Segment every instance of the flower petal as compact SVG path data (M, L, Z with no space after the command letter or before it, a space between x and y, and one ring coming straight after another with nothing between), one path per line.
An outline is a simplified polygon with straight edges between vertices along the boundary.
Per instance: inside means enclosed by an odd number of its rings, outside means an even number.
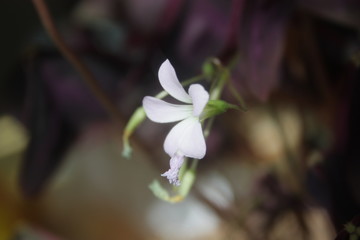
M204 87L199 84L192 84L189 88L189 94L192 99L193 105L193 115L197 117L201 114L204 108L209 100L209 94L204 88Z
M176 73L173 67L169 61L170 60L165 60L162 64L159 69L158 75L159 79L161 85L164 89L167 92L173 97L178 100L187 103L191 103L191 99L189 95L186 92L183 87L180 83L176 75Z
M185 156L194 158L198 159L202 159L205 155L206 151L206 147L205 140L203 134L201 125L198 119L199 118L191 117L180 122L173 127L168 134L165 140L164 145L164 149L166 153L172 157L178 152L180 152Z
M171 104L159 99L153 97L147 96L143 98L143 106L146 114L149 119L155 122L162 123L173 122L182 120L189 117L190 116L192 116L192 108L194 108L190 105L181 105Z

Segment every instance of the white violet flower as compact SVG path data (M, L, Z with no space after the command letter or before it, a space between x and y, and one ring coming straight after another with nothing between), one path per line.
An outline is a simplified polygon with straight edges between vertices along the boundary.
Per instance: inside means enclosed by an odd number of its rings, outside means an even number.
M197 159L201 159L205 156L206 150L206 146L201 124L199 118L209 100L209 93L199 84L191 84L187 94L177 77L175 70L167 59L159 68L158 76L161 85L164 89L170 95L176 99L187 104L172 104L156 98L148 96L144 97L143 102L143 106L147 116L152 121L160 123L166 123L180 121L171 129L166 138L164 144L164 151L171 157L170 162L170 169L161 175L168 178L170 183L176 185L180 185L179 175L179 171L184 161L185 156Z

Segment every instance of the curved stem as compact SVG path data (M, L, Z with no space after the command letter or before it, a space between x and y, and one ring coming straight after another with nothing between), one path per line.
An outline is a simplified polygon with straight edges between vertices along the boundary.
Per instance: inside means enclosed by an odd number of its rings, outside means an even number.
M117 108L106 94L98 83L91 71L88 68L66 43L59 33L55 25L47 7L44 0L32 0L34 6L37 12L44 27L58 49L61 53L72 65L76 70L82 77L86 84L90 89L93 94L97 99L106 111L113 119L116 124L123 125L123 123L121 115Z

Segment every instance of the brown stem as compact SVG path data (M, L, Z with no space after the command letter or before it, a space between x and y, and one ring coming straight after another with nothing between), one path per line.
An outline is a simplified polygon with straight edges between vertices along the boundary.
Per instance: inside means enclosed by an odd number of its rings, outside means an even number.
M121 115L117 108L109 98L98 83L91 71L88 68L66 43L59 33L56 27L45 3L44 0L32 0L33 3L43 25L56 46L61 53L73 66L79 73L82 77L86 84L90 89L93 94L97 99L106 111L112 118L117 125L123 126L124 124L122 120Z

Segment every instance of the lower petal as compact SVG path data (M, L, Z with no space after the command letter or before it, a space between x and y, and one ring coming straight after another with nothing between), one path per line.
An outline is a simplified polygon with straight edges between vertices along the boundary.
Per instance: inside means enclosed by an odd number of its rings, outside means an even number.
M164 145L164 149L170 156L174 156L175 153L179 151L186 156L192 158L201 159L205 156L206 150L206 146L205 141L202 130L201 124L198 119L199 118L191 117L180 122L171 129L165 140Z

